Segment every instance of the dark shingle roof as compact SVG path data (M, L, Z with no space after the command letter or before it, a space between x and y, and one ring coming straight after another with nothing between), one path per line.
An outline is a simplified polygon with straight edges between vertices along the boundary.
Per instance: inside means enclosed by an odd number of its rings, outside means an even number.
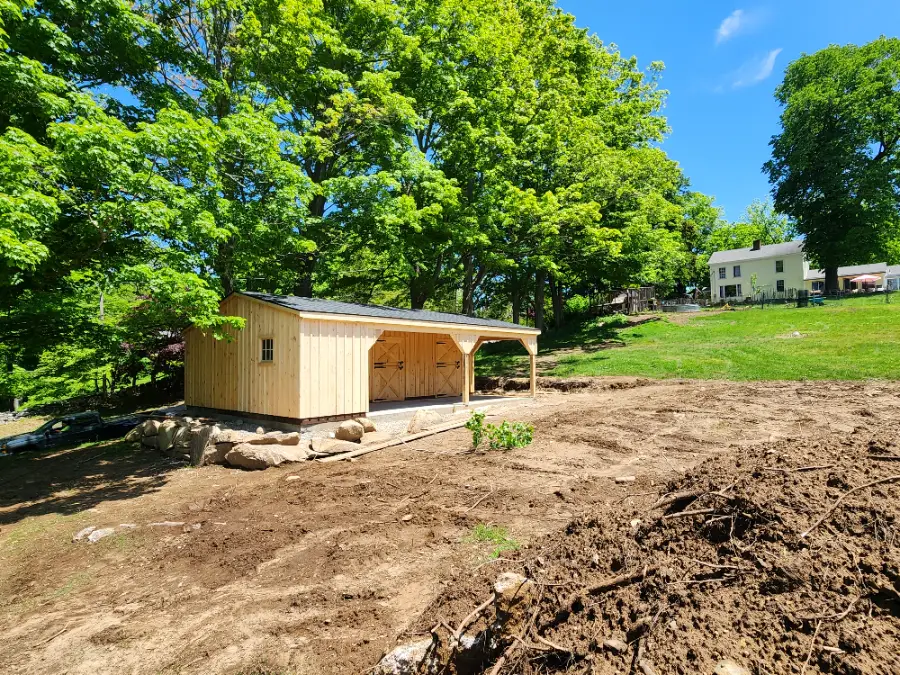
M405 309L376 305L369 305L334 301L326 299L276 295L254 292L244 291L239 294L301 312L307 312L371 317L388 320L399 319L439 323L447 323L474 326L514 329L518 331L538 333L537 329L502 321L434 311Z

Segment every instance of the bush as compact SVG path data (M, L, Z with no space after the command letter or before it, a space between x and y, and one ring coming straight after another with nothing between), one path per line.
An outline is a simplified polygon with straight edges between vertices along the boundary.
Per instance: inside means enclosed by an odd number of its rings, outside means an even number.
M476 451L486 436L490 450L508 450L529 445L533 440L533 433L534 429L532 425L519 422L510 423L504 420L500 425L484 424L485 416L484 412L473 411L465 427L472 432L472 449Z
M599 324L606 327L621 328L628 326L628 319L627 315L618 313L599 319Z
M566 314L576 316L582 316L588 314L591 306L591 302L589 298L581 295L576 294L566 300L565 307Z

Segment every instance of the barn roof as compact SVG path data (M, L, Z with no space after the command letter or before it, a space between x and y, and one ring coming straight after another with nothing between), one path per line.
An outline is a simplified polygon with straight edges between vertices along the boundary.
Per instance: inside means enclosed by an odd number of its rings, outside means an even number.
M376 318L388 321L399 320L446 324L458 324L464 326L478 326L488 328L499 328L518 331L524 333L540 334L538 329L498 320L467 316L453 313L397 308L385 306L342 302L318 298L278 295L246 291L235 294L243 295L302 313L331 314Z

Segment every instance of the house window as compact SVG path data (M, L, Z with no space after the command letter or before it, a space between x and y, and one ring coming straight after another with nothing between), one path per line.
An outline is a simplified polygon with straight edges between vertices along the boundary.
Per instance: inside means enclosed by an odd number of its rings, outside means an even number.
M721 296L724 298L737 298L741 296L741 285L729 285L719 288L724 289L724 295Z
M741 284L737 284L736 289L736 297L743 297L742 289L742 285Z
M851 290L851 282L849 278L844 278L843 281L843 288L846 292Z
M733 277L737 278L741 276L741 269L740 265L735 265L733 268Z
M720 299L724 299L725 297L725 287L723 286L719 286L719 293Z
M718 271L719 277L719 279L725 279L726 277L726 268L724 267L720 267Z
M784 292L785 290L785 281L780 279L776 281L776 288L777 292Z
M824 287L825 285L823 281L815 281L813 282L812 283L812 290L815 292L820 292L824 291Z
M270 338L261 339L261 362L274 362L274 339Z
M784 271L784 261L782 260L776 260L775 263L775 269L776 273L783 273Z

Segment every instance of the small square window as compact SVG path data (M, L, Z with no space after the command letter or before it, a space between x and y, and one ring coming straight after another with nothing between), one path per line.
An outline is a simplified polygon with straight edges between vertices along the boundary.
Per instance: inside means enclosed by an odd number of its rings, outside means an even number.
M719 279L725 279L726 277L726 268L724 267L720 267L718 271L719 275Z
M777 280L776 284L776 288L777 292L784 292L785 290L785 284L784 280Z
M270 338L266 338L261 340L261 362L274 362L274 339Z
M736 278L741 277L741 269L740 265L735 265L733 268L733 276Z
M782 260L776 260L775 263L775 269L776 273L783 273L784 271L784 261Z

